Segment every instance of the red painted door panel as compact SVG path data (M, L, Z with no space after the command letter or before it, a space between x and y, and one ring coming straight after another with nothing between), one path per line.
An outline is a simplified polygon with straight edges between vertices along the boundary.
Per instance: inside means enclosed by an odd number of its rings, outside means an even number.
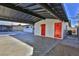
M46 25L47 24L41 24L41 36L45 36L45 31L46 27L45 29Z
M54 37L57 38L61 38L62 36L61 37L62 31L62 23L61 22L59 23L55 23L54 26Z

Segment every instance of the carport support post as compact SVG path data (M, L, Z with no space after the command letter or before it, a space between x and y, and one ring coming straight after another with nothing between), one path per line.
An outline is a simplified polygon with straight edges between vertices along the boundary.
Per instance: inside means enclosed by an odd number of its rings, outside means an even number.
M33 30L33 35L34 33L34 23L32 26Z
M79 27L77 27L77 31L78 41L79 39Z

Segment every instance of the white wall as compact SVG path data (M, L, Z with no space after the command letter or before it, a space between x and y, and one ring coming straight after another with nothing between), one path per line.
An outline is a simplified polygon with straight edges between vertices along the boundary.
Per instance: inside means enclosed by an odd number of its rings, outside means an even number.
M46 24L46 33L45 37L49 37L54 38L54 23L59 22L60 22L62 21L60 21L57 19L48 19L40 21L36 23L35 22L34 29L34 35L42 36L41 35L41 29L40 25L42 24ZM62 22L62 28L63 32L62 30L62 39L63 37L64 26L64 22Z

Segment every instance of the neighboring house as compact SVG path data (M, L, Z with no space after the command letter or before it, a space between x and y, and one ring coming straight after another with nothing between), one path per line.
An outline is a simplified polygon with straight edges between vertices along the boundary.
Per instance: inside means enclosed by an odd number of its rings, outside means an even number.
M34 33L33 32L33 26L29 25L28 25L24 26L24 27L23 31L26 32Z
M0 25L0 32L7 31L12 31L12 26L6 25Z
M11 31L23 31L23 30L25 26L26 25L22 26L24 25L0 25L0 32L4 32Z

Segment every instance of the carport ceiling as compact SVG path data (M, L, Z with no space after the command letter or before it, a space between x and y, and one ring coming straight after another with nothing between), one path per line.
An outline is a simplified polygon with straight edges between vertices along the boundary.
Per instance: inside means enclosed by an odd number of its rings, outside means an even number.
M38 3L0 3L0 6L4 7L5 11L5 12L3 13L7 15L1 15L1 12L0 15L1 17L10 19L12 19L8 21L12 21L23 22L25 23L25 22L29 23L33 23L37 22L41 20L43 20L47 18L54 19L52 18L57 19L59 19L64 21L68 21L66 14L64 10L64 8L62 4L58 3L54 4L56 3L46 3L48 4L44 3L39 4L41 3L36 4ZM7 13L6 9L11 11L8 11L8 16Z

